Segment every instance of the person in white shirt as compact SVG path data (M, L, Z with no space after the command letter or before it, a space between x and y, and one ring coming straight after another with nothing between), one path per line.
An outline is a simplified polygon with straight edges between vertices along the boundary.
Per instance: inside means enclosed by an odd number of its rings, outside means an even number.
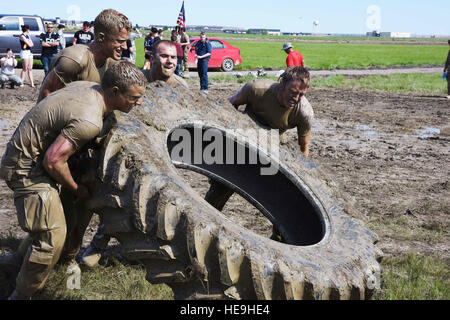
M2 89L4 88L6 83L9 81L12 90L16 86L23 86L23 82L21 78L15 74L14 69L17 65L17 61L14 56L14 54L11 48L6 49L6 56L0 59L1 70L0 77L0 84Z
M135 64L136 58L136 49L135 39L141 38L142 36L142 34L137 27L134 29L137 32L133 32L133 29L130 35L129 40L131 40L131 45L133 49L131 52L131 60L133 64Z
M64 32L65 26L63 24L59 24L58 27L58 33L60 37L59 45L58 48L58 52L62 51L66 46L66 41L64 36Z

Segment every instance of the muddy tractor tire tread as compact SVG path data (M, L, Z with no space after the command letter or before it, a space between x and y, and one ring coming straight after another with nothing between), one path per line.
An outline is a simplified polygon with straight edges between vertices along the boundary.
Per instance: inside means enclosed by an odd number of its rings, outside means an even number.
M189 91L178 93L164 84L147 87L146 100L143 107L127 115L114 113L106 125L110 130L96 156L100 164L97 170L100 188L89 202L90 207L102 215L106 230L121 243L123 256L128 259L142 262L147 268L147 280L152 283L187 284L199 282L208 283L204 287L219 287L225 297L236 299L368 299L380 290L381 269L379 263L382 253L375 245L378 236L364 226L362 222L349 216L341 203L336 199L329 182L322 172L311 162L301 157L295 148L281 148L279 158L288 175L295 177L309 198L323 215L323 237L316 243L304 246L280 243L261 236L232 221L210 205L186 183L177 172L167 149L167 140L171 129L191 124L220 128L224 130L232 126L255 126L245 115L239 116L232 106L217 106L206 98L202 101ZM225 112L231 114L228 121L224 116ZM188 105L196 100L195 106ZM198 109L204 105L206 110Z

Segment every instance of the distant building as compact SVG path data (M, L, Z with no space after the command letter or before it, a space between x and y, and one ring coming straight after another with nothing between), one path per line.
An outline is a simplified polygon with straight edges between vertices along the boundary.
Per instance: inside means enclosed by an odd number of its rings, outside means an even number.
M411 38L411 33L407 32L381 32L380 36L382 37L399 38Z
M224 34L225 33L234 34L245 34L247 33L247 29L235 28L231 27L227 27L223 29Z
M309 36L313 35L311 33L297 32L282 32L282 35L285 36Z
M281 34L281 30L277 29L268 29L267 32L268 35L275 36L280 36Z
M202 26L194 25L190 25L186 27L188 32L197 32L216 33L222 33L224 32L224 28L220 26Z
M280 36L281 34L281 30L279 29L248 29L247 32L249 34L265 35Z
M371 32L367 32L366 35L369 36L376 37L380 37L381 35L382 34L378 31L373 31Z
M83 25L83 21L69 20L62 19L59 17L57 17L53 19L51 18L43 18L44 23L46 24L49 22L53 23L55 25L64 24L65 26L80 27L80 29Z

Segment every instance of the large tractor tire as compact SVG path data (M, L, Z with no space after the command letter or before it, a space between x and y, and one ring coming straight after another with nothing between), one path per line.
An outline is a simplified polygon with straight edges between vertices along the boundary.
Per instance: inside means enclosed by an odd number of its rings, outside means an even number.
M87 205L100 214L105 233L118 239L121 244L123 257L143 263L147 269L147 280L153 283L166 283L173 288L177 298L187 298L187 294L177 294L176 290L190 291L191 297L247 299L368 299L380 290L380 260L382 252L374 245L378 237L365 227L361 221L349 216L344 209L345 203L338 199L333 183L311 162L303 158L294 144L281 147L279 156L259 150L255 137L231 130L241 128L261 128L246 115L236 110L230 105L221 105L200 95L181 88L175 90L162 83L148 84L143 107L136 107L129 115L114 113L105 121L106 134L100 144L101 148L92 154L99 166L96 166L99 187ZM283 242L275 241L257 234L232 221L205 201L182 177L177 168L189 169L221 182L242 196L262 212L282 234ZM243 147L248 158L256 152L263 155L262 160L256 164L236 165L186 161L175 152L180 141L176 130L181 128L190 134L210 132L224 136L223 145L228 143ZM276 175L264 176L259 174L269 160L280 167ZM192 143L192 160L199 148ZM209 146L206 141L200 147L202 152Z

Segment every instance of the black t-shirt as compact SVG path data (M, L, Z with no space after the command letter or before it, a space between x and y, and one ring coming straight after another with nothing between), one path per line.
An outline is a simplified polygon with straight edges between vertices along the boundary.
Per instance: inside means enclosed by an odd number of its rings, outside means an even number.
M92 32L88 31L89 32L85 32L82 30L80 30L76 32L74 36L74 39L76 39L76 44L84 44L86 45L91 43L94 39L94 35Z
M60 37L58 33L52 33L46 32L48 33L43 33L40 35L40 39L41 43L49 43L58 42L60 41ZM42 55L49 55L56 54L58 46L48 47L46 47L42 46Z
M122 50L122 54L121 57L128 58L130 58L131 54L130 47L132 47L132 45L131 40L127 40L126 42L127 46L127 49L126 50Z

